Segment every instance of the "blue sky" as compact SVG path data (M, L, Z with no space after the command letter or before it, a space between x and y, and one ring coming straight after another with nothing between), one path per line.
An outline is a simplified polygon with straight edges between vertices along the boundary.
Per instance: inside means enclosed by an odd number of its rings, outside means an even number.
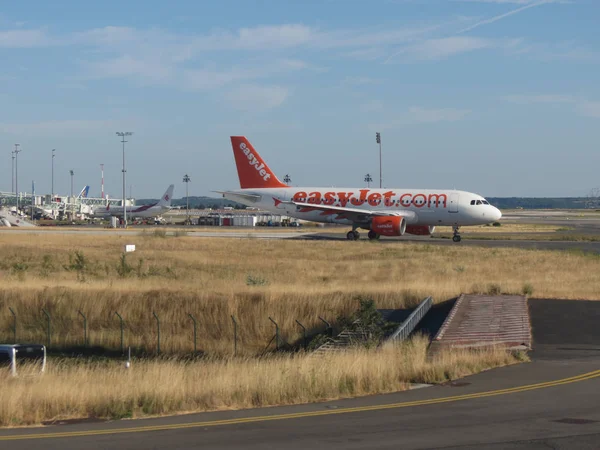
M37 192L51 192L51 150L55 147L55 191L66 194L70 189L69 169L74 169L75 191L89 183L93 195L100 193L100 163L105 166L105 189L112 197L121 197L121 145L115 131L134 131L126 148L128 187L135 197L159 197L170 182L176 185L175 197L184 196L183 174L191 175L190 195L210 195L211 190L239 188L229 135L246 135L280 178L288 172L296 186L362 186L366 172L378 180L379 165L375 131L382 132L384 186L399 188L458 188L490 196L584 196L600 184L600 89L597 78L600 71L600 2L593 0L428 0L182 1L46 1L0 2L0 155L0 191L11 190L11 149L19 142L19 186L29 189L34 179Z

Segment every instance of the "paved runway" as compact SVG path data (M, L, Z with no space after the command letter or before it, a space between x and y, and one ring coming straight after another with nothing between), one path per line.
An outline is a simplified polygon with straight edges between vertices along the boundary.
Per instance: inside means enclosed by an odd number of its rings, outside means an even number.
M394 238L381 238L378 242L379 244L390 245L409 242L443 246L469 246L495 248L519 248L526 249L559 250L578 249L583 251L600 253L600 241L556 241L534 240L506 240L496 239L492 240L482 239L464 239L459 243L455 243L450 239L446 239L431 237L409 236ZM298 237L295 239L312 240L335 240L346 241L344 234L323 232L325 233L316 233Z
M0 446L13 449L27 449L42 446L46 449L81 449L116 448L140 449L157 448L187 449L198 448L223 449L371 449L375 448L430 449L573 449L598 449L600 440L600 332L597 321L600 316L600 302L587 302L532 300L530 304L534 337L533 362L489 371L446 385L393 394L299 406L199 414L157 419L54 426L27 430L0 430Z

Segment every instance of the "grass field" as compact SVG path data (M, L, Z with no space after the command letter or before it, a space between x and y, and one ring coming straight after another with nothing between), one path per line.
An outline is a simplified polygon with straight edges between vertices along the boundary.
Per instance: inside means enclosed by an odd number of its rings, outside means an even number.
M404 390L412 382L436 383L460 377L489 368L516 363L523 358L497 348L478 351L455 350L442 352L431 361L426 358L427 338L418 337L404 344L387 345L373 351L357 350L320 357L312 357L302 354L278 356L260 359L251 358L217 359L194 362L134 360L131 368L125 369L122 363L112 361L90 362L79 362L75 360L55 360L50 363L46 375L18 378L0 377L3 387L3 394L0 398L0 426L14 426L36 424L46 421L93 417L114 419L202 411L246 408L311 402Z
M301 332L297 319L312 332L323 331L324 325L319 316L334 323L337 316L348 314L356 309L358 297L372 298L380 309L411 307L430 294L438 303L464 293L485 292L524 293L540 297L597 299L600 291L600 257L579 252L557 252L511 249L492 249L456 246L444 247L413 243L381 244L376 242L312 242L281 240L235 239L147 236L27 234L13 232L0 234L2 257L0 264L0 340L12 343L13 317L9 310L11 306L17 317L17 340L24 342L46 342L47 320L42 308L51 315L51 349L83 345L83 319L79 311L87 317L89 345L115 349L120 347L119 313L124 319L124 345L152 352L157 348L157 314L160 321L161 349L166 354L192 352L193 345L191 313L197 320L198 349L211 355L231 355L234 347L232 314L238 322L238 354L255 355L262 352L275 333L270 317L278 323L283 340L291 344L300 340ZM123 259L123 246L127 243L136 244L137 250Z

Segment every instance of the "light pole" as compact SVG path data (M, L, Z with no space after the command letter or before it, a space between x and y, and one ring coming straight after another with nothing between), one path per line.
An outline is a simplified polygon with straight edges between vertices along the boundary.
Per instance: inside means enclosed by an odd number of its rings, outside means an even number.
M127 142L125 139L126 136L130 136L134 133L130 132L116 132L117 135L121 137L123 158L122 170L123 178L122 200L123 206L123 227L127 229L127 223L126 202L126 180L125 157L125 143Z
M101 198L104 199L104 164L100 164L101 170Z
M370 174L366 174L364 180L366 183L367 181L367 186L370 187L370 182L372 182L373 181L371 176Z
M284 177L284 181L287 185L288 184L292 181L290 176L288 175L290 174L286 174Z
M12 160L11 175L11 192L13 193L15 192L14 181L14 176L15 168L14 170L15 162L15 152L13 151L11 151Z
M73 181L74 171L72 168L69 172L71 177L71 200L72 202L73 194Z
M19 213L19 204L18 183L18 153L22 151L19 149L20 145L21 144L15 144L15 151L14 149L15 157L15 188L16 200L17 216Z
M31 219L32 223L34 219L34 213L35 195L35 182L36 181L32 180L32 186L31 205Z
M381 139L380 132L376 132L376 141L379 145L379 152L380 172L380 188L382 188L382 172L381 153Z
M52 185L51 192L51 204L54 200L54 163L55 153L55 149L52 149L52 175L51 180Z
M190 225L189 224L189 200L188 189L188 185L191 180L191 179L186 173L183 178L183 182L187 183L186 184L186 224Z

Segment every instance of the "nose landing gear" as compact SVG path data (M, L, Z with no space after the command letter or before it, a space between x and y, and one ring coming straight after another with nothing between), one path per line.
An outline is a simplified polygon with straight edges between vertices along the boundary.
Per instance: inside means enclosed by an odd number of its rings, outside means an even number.
M461 241L461 237L459 233L459 228L458 226L454 226L453 229L453 242L459 242Z

